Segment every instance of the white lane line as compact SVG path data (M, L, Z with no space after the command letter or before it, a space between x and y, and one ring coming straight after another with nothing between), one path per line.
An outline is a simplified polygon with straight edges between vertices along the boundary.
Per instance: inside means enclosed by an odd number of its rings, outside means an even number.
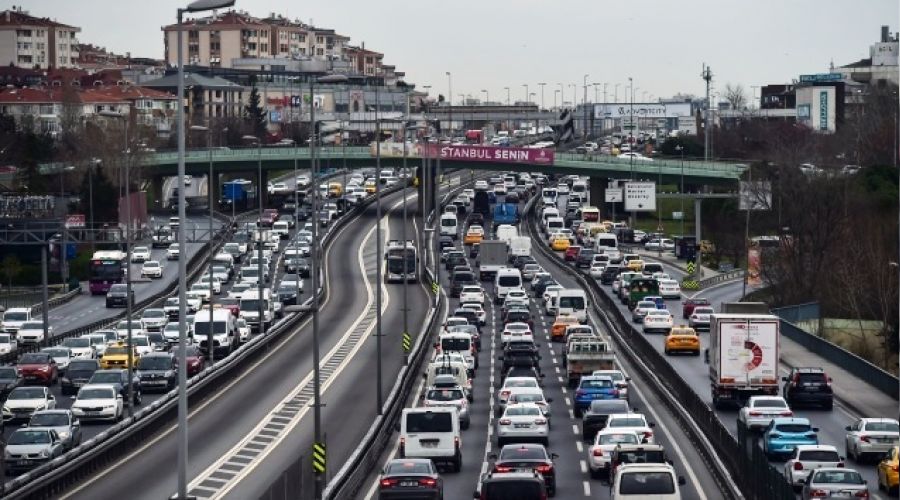
M578 435L579 433L580 432L577 424L572 424L572 426L573 434Z
M580 441L576 440L575 443L575 444L577 451L579 454L584 452L583 443Z
M567 406L572 406L572 403L570 398L569 397L565 397L564 400Z
M580 460L579 463L582 474L587 473L587 465L585 460Z
M582 482L584 496L589 497L591 496L591 493L590 484L587 480Z

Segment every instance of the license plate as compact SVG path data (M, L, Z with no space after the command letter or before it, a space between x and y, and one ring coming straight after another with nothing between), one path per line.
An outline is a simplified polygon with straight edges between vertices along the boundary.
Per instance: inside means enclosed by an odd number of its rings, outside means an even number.
M28 465L31 463L27 460L18 460L17 463L19 465L26 466L24 465Z
M602 399L606 398L606 395L604 394L593 394L592 397L592 399Z
M530 424L515 424L515 428L526 428L530 427Z
M437 442L420 442L421 445L425 448L436 448L438 444Z
M418 482L416 481L401 481L398 486L405 487L414 487L418 486Z
M852 493L850 492L839 491L837 492L832 492L831 496L833 497L831 498L850 498Z

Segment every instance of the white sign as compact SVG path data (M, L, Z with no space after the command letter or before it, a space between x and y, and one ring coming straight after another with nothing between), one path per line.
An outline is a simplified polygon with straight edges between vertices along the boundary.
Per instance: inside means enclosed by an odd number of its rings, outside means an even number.
M673 213L672 211L672 219L676 220L680 220L683 219L683 212L678 211L674 211Z
M611 104L607 103L594 105L594 112L595 118L619 118L629 116L634 116L640 118L653 118L682 117L691 116L691 103L668 103L664 104L658 103L623 103Z
M740 181L739 196L739 210L770 210L772 205L772 196L771 183L767 181Z
M65 227L68 228L85 228L85 218L84 214L70 214L66 216Z
M656 211L656 185L652 182L626 182L624 192L624 207L626 211Z
M621 188L607 188L605 191L605 203L619 203L623 201L623 192Z

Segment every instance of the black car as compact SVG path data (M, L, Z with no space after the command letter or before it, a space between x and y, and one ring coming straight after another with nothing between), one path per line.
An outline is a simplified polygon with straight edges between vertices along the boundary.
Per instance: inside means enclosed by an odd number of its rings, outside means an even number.
M553 459L558 458L557 454L548 452L544 446L539 444L512 444L503 446L498 454L493 454L489 457L495 460L492 469L494 473L507 471L529 469L541 474L544 480L548 496L555 496L556 491L555 478L555 471Z
M469 254L469 258L473 259L477 259L479 255L480 251L480 243L474 243L474 244L470 246Z
M518 192L514 191L509 191L505 196L504 202L507 203L519 203L520 201L520 195Z
M612 284L619 275L623 270L622 266L610 264L606 266L601 274L599 279L602 284L607 285Z
M296 274L302 277L306 278L310 277L310 265L308 259L301 257L285 258L284 264L285 272Z
M147 336L152 349L157 352L164 351L168 350L168 342L162 332L147 332Z
M17 370L14 366L2 366L0 369L0 399L1 397L4 401L11 391L17 387L23 385L23 381Z
M119 392L127 402L128 390L128 370L124 369L102 369L94 372L90 379L88 380L88 384L107 384L116 386ZM139 378L135 375L130 383L133 389L134 404L139 405L142 401L142 393Z
M498 358L502 363L502 371L506 372L509 368L514 367L535 368L539 370L539 360L541 359L536 345L529 342L510 342L504 346L503 355Z
M468 266L468 262L465 256L462 252L454 252L449 254L445 262L445 266L448 271L459 265Z
M474 273L468 269L463 271L458 271L454 272L451 281L450 289L449 291L450 297L458 298L463 287L469 285L477 285L478 282Z
M127 307L129 298L132 306L134 305L134 290L132 290L129 296L126 284L113 284L110 288L106 295L106 307L109 308L118 306Z
M538 263L531 255L520 255L513 258L512 263L514 267L520 270L524 267L525 264L532 263Z
M527 323L531 327L533 327L533 322L531 314L529 310L522 308L516 308L505 312L503 319L503 324L505 325L509 323L516 322Z
M165 352L160 352L143 355L139 360L136 367L136 373L141 391L150 391L155 390L166 391L170 390L175 386L177 375L175 358L173 354Z
M453 247L454 243L452 237L445 235L443 235L439 237L439 247L442 251L444 248Z
M582 249L576 258L575 263L575 268L590 268L591 264L596 253L594 250L588 249Z
M541 474L534 470L528 472L515 470L509 472L491 472L485 475L478 488L472 496L477 500L503 500L513 498L520 500L540 500L545 498L546 485Z
M484 215L478 212L474 212L469 215L467 222L467 226L475 225L484 226Z
M284 305L298 305L298 287L291 285L280 285L276 292L277 299Z
M80 387L88 383L94 373L100 369L99 361L94 359L81 359L71 361L64 375L60 377L61 394L66 395L76 395Z
M554 278L548 273L540 274L539 272L532 280L531 285L531 289L534 293L534 297L541 297L543 294L547 286L557 284Z
M582 421L582 436L585 441L592 441L597 432L605 427L609 416L613 414L629 413L629 406L627 401L623 399L610 399L608 400L596 400L592 401L588 409L584 411ZM635 408L630 411L637 411Z
M443 499L443 481L431 459L409 458L390 460L384 468L379 478L379 500L404 499L409 499L413 498L427 500L436 500Z
M822 368L802 367L794 367L788 376L781 378L786 382L783 389L783 397L791 407L806 405L815 406L820 406L827 410L831 410L833 406L833 392L830 379Z

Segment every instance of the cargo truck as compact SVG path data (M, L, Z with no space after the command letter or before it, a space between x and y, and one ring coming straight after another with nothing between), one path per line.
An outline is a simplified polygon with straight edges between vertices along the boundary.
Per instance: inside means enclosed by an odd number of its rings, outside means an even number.
M519 223L518 204L516 203L497 203L494 208L493 215L493 223L495 227L504 224L514 225Z
M499 270L507 266L509 249L506 242L497 240L485 240L480 243L477 265L479 273L479 279L483 281L492 279Z
M780 327L779 318L773 315L743 312L739 313L715 313L711 316L710 343L707 353L713 405L717 410L730 405L741 407L751 395L777 395L779 390L779 376L778 372L780 339Z
M580 334L571 336L567 342L564 355L569 388L576 388L583 375L590 375L596 370L608 370L615 369L615 361L614 352L610 350L606 341L597 336Z

